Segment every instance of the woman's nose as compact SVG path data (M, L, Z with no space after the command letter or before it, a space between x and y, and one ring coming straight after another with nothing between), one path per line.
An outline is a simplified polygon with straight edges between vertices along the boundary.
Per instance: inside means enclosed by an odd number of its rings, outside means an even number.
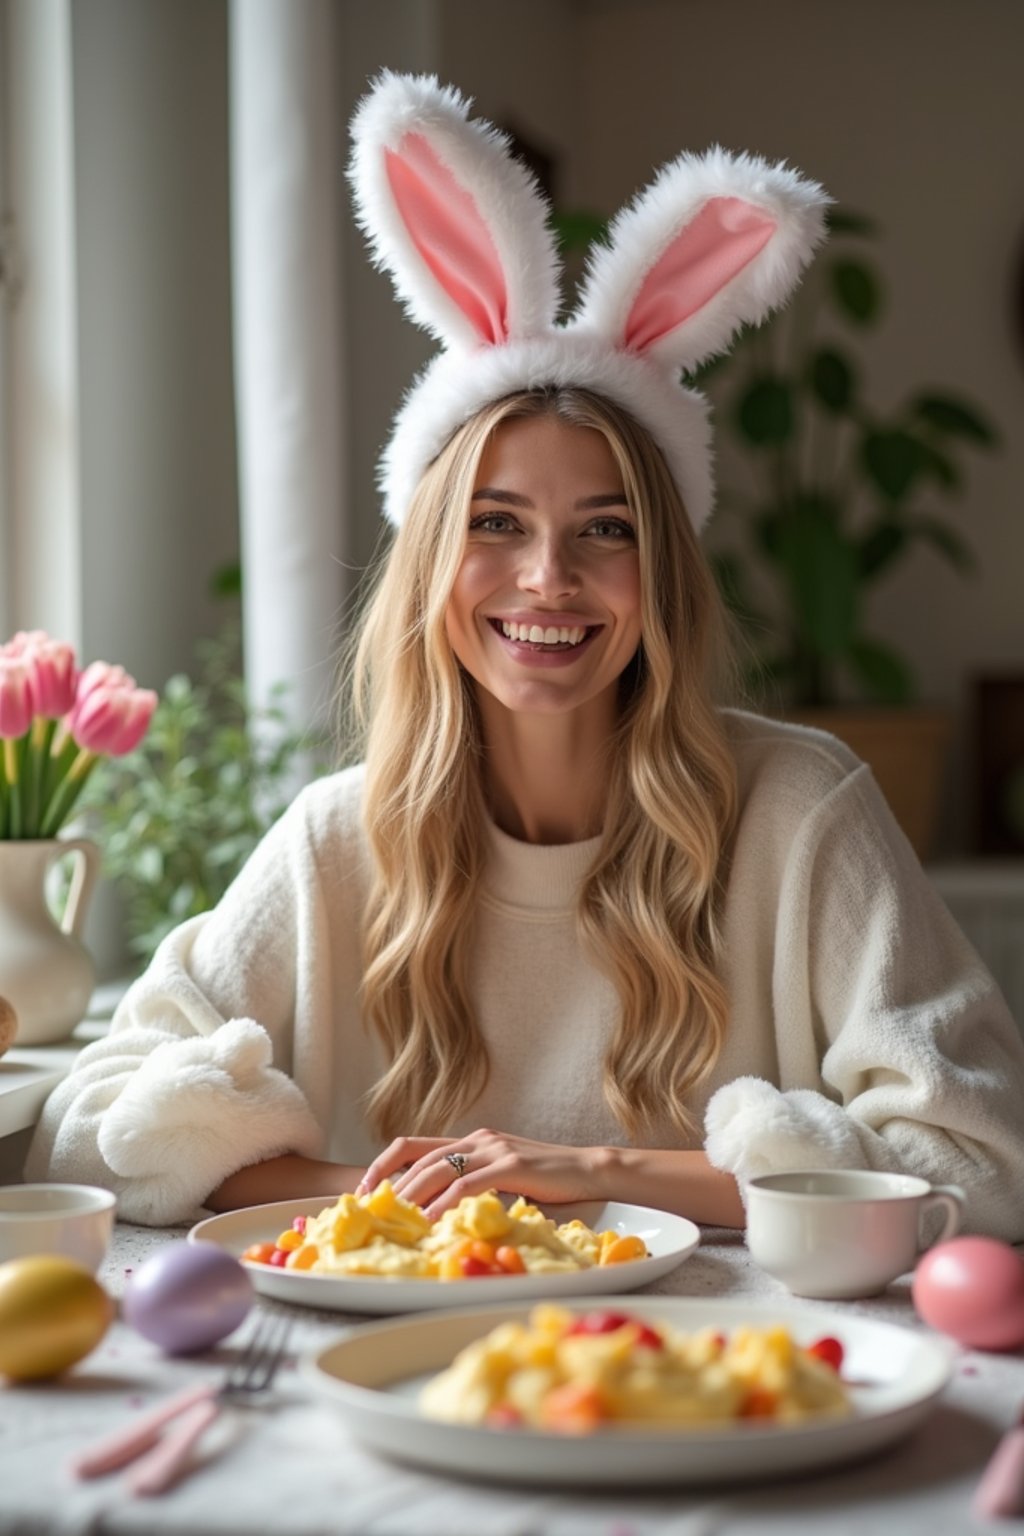
M549 597L566 595L578 590L580 583L571 549L564 541L553 538L536 541L528 551L520 571L520 586L525 590Z

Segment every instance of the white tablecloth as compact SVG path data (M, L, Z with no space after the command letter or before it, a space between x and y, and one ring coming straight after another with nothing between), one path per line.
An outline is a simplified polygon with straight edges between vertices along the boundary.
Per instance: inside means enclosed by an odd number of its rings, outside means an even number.
M196 1470L170 1492L150 1500L126 1498L118 1474L78 1484L63 1472L68 1456L169 1392L214 1373L229 1360L255 1319L251 1316L228 1344L196 1360L171 1359L117 1321L99 1348L59 1382L0 1389L0 1532L21 1536L43 1533L123 1533L128 1536L173 1532L189 1536L498 1536L706 1536L804 1532L840 1536L936 1536L1000 1528L972 1518L969 1500L985 1461L1024 1400L1024 1356L961 1352L951 1384L933 1414L911 1438L868 1462L788 1482L646 1494L640 1489L598 1494L477 1485L410 1471L359 1450L328 1406L309 1398L290 1369L283 1370L273 1405L223 1418L201 1443ZM650 1291L683 1296L784 1297L783 1288L753 1267L738 1234L713 1231L691 1259ZM127 1275L166 1239L185 1235L120 1225L101 1277L113 1294L121 1294ZM321 1347L354 1318L295 1309L294 1353ZM845 1305L865 1315L916 1326L906 1277L880 1298Z

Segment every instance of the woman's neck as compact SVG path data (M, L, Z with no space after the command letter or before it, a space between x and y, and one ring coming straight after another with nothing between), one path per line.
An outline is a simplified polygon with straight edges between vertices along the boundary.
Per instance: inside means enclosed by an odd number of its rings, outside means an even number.
M480 696L484 743L484 788L495 824L511 836L526 842L549 845L580 842L602 831L607 793L610 742L615 720L607 708L590 708L565 715L526 715L510 712L487 695Z

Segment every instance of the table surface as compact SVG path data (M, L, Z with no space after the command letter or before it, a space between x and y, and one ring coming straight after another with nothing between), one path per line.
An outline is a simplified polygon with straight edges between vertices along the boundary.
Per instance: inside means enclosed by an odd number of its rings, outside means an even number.
M328 1405L308 1396L294 1370L294 1356L322 1347L358 1318L289 1307L294 1316L292 1354L267 1407L223 1416L199 1446L196 1468L170 1492L152 1499L131 1499L116 1475L76 1484L63 1469L69 1456L173 1391L218 1374L240 1349L257 1316L252 1313L231 1340L200 1358L169 1359L118 1320L98 1349L59 1382L7 1387L0 1394L0 1532L26 1536L42 1533L143 1536L166 1532L236 1536L608 1536L715 1536L719 1533L825 1532L829 1536L888 1533L928 1536L1000 1528L971 1516L970 1499L983 1466L1024 1399L1024 1355L961 1351L949 1387L928 1419L907 1440L866 1462L789 1481L645 1493L642 1488L601 1493L473 1484L401 1468L360 1449ZM700 1249L674 1273L648 1288L649 1294L783 1299L783 1287L753 1267L739 1233L705 1231ZM119 1224L101 1278L114 1296L148 1255L186 1230L160 1231ZM909 1326L916 1324L906 1276L879 1298L826 1305Z

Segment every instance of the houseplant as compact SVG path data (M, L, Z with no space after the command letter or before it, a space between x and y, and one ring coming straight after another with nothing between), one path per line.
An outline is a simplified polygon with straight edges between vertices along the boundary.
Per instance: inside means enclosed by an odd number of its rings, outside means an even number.
M859 248L876 234L873 225L861 215L832 211L831 240L787 311L744 335L727 359L714 360L693 378L712 398L718 429L741 451L745 480L734 474L719 487L720 522L735 531L732 546L719 544L715 558L722 589L757 648L756 682L799 708L834 704L850 693L883 704L906 704L915 694L907 660L867 628L864 603L871 589L917 546L928 545L961 572L972 569L972 556L955 523L936 510L936 502L956 496L963 486L962 449L994 447L996 431L979 407L948 391L924 386L890 409L874 403L864 363L855 356L856 340L877 322L883 310L883 284L876 265ZM772 609L764 613L748 578L752 564L766 578Z
M117 886L132 953L144 965L165 935L182 921L215 905L271 823L282 813L295 791L298 763L322 744L290 729L279 703L262 710L250 705L241 675L241 648L238 627L232 620L215 638L198 643L195 678L183 673L170 677L163 690L146 740L135 753L108 764L95 776L83 806L87 822L101 831L104 872Z
M757 702L837 733L871 763L911 841L923 855L930 843L948 724L945 712L916 705L914 679L906 659L870 628L866 613L870 591L919 546L928 546L961 573L973 569L972 555L954 520L938 510L964 488L964 450L994 448L997 433L984 412L959 394L925 385L891 408L878 405L856 344L883 314L883 281L866 248L878 231L863 215L833 210L829 242L788 311L743 336L731 355L700 370L693 381L711 396L720 434L732 447L722 479L713 559L722 591L750 643L750 691Z

